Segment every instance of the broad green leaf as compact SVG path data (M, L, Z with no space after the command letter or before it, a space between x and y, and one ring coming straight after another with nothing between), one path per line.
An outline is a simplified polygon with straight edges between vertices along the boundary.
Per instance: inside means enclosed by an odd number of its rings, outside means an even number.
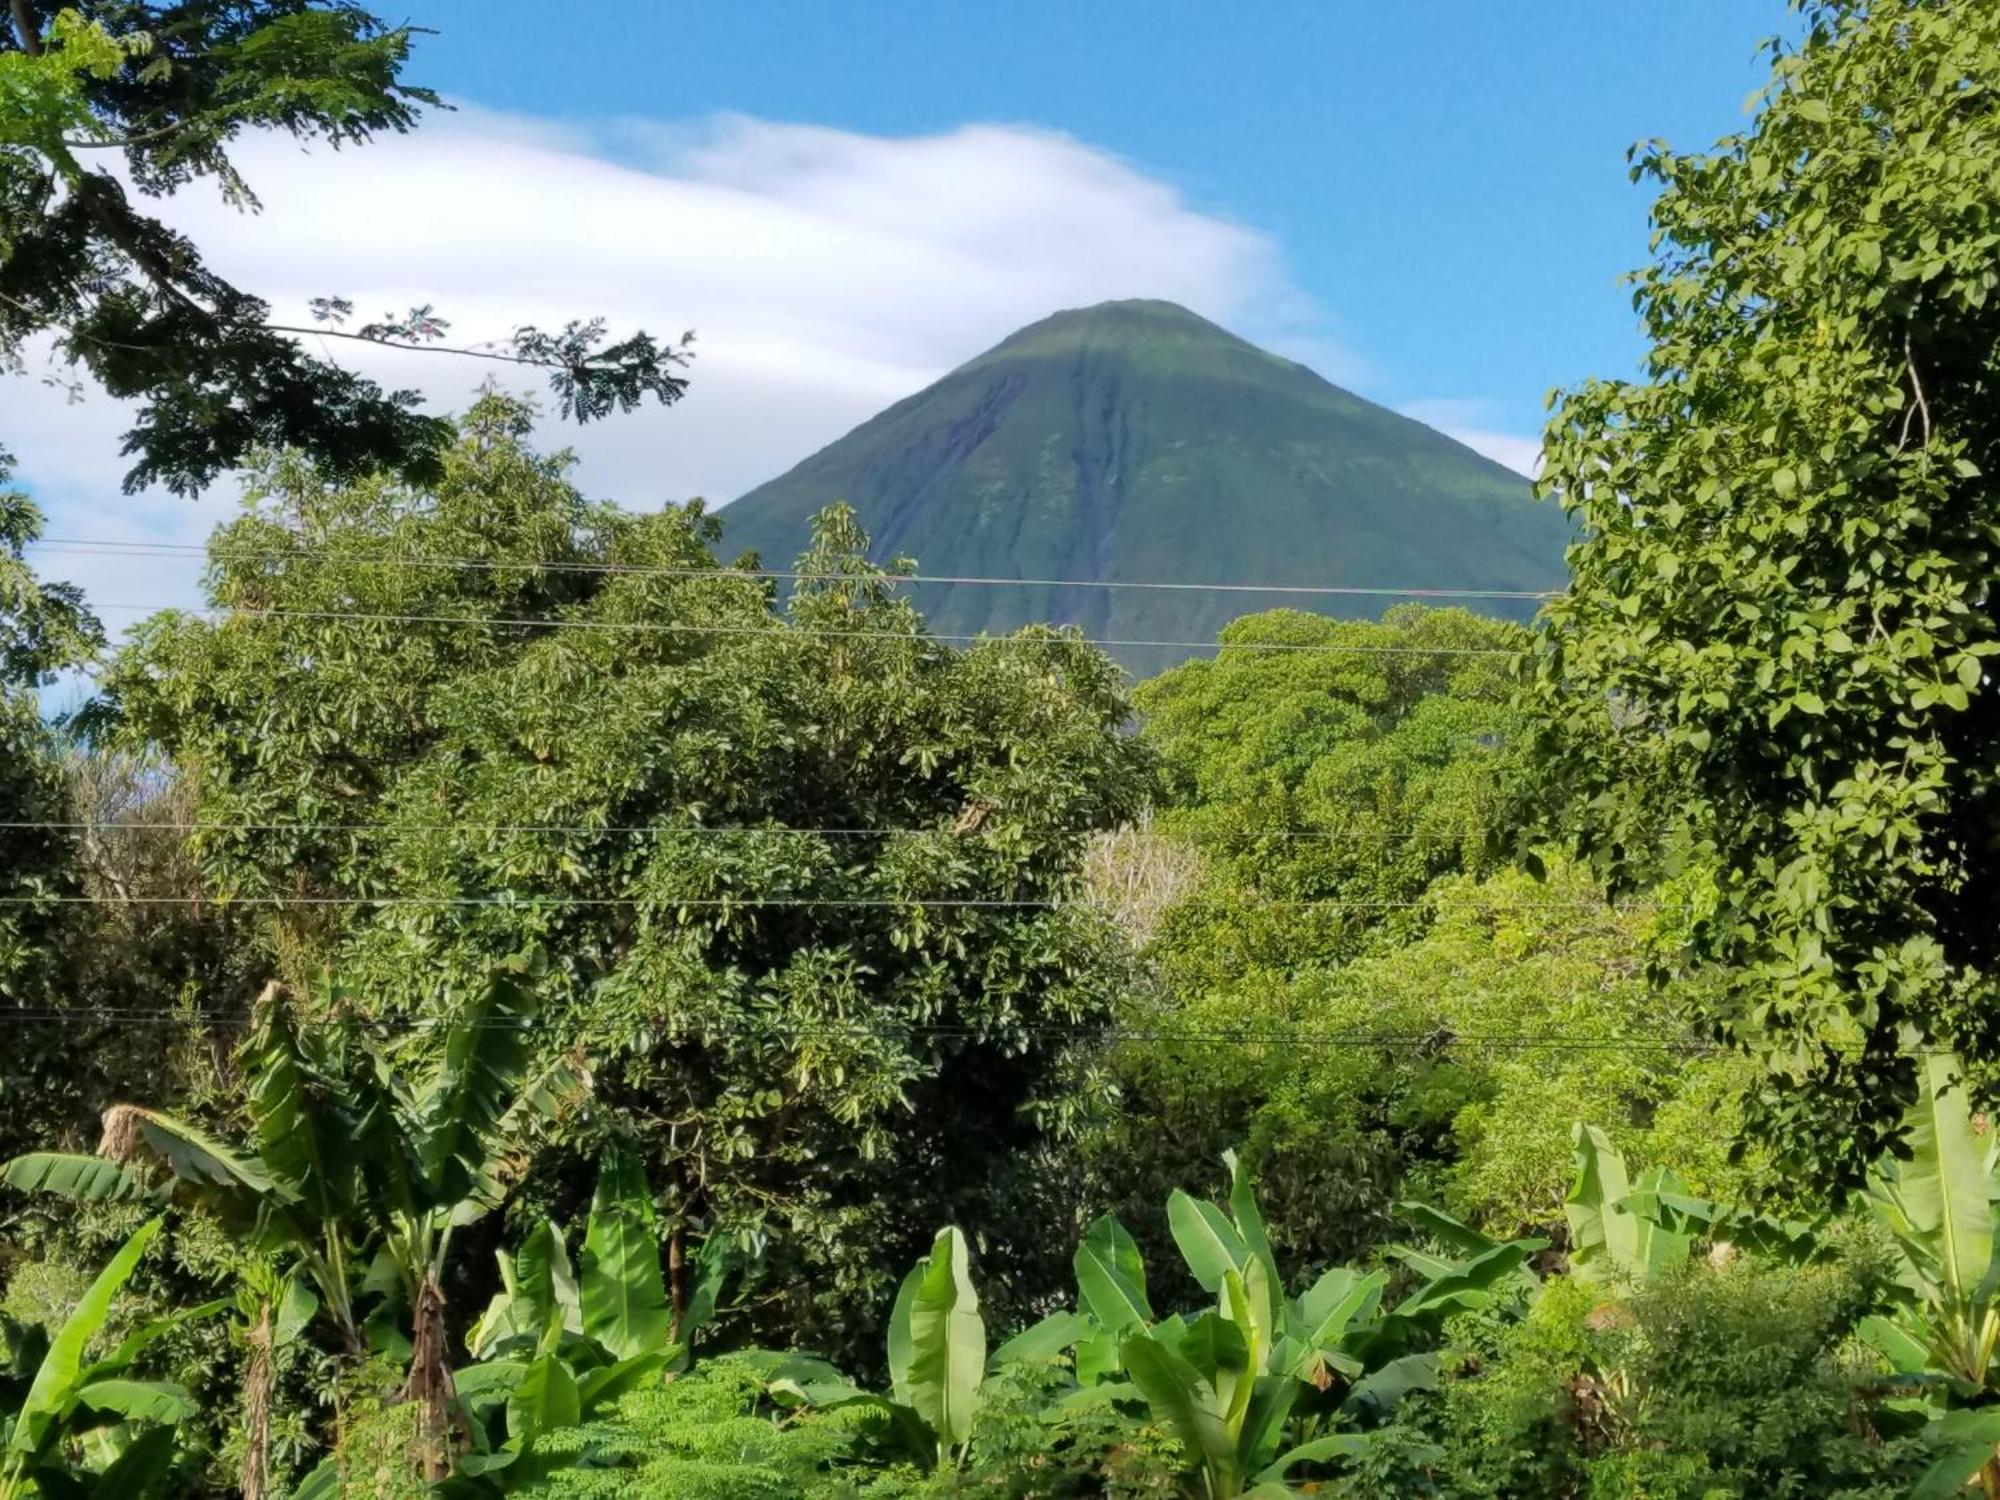
M1212 1386L1217 1386L1222 1377L1240 1375L1250 1369L1250 1348L1241 1326L1213 1312L1205 1312L1186 1327L1171 1347Z
M1623 1159L1600 1128L1580 1123L1573 1128L1574 1176L1564 1207L1571 1231L1570 1265L1574 1274L1585 1280L1603 1280L1618 1270L1635 1275L1640 1262L1640 1220L1622 1205L1632 1190Z
M1969 1297L1981 1286L1993 1261L1992 1186L1985 1169L1983 1146L1971 1128L1966 1088L1960 1080L1957 1058L1935 1052L1924 1059L1923 1085L1906 1134L1911 1159L1896 1164L1897 1196L1915 1237L1930 1249L1942 1271L1946 1287L1954 1297Z
M48 1192L76 1201L134 1201L156 1196L142 1178L116 1163L95 1156L59 1153L32 1153L15 1158L0 1168L0 1182L24 1192Z
M697 1336L712 1320L732 1270L730 1242L722 1236L711 1236L703 1244L695 1259L697 1273L692 1290L688 1296L678 1332L679 1343L691 1348Z
M77 1389L75 1400L93 1410L109 1412L128 1419L172 1424L184 1420L195 1412L196 1406L189 1392L182 1386L173 1383L108 1378L90 1382Z
M1239 1478L1235 1445L1212 1388L1186 1359L1145 1332L1128 1334L1120 1343L1120 1357L1131 1379L1145 1399L1154 1416L1174 1429L1192 1465L1204 1471L1211 1494L1233 1494Z
M299 1277L286 1277L278 1302L273 1324L273 1343L281 1347L296 1338L309 1325L318 1312L321 1303L314 1291Z
M1491 1305L1493 1288L1515 1276L1533 1252L1545 1246L1545 1240L1521 1240L1499 1244L1470 1260L1450 1268L1447 1273L1416 1289L1395 1308L1395 1315L1406 1318L1435 1317L1458 1309L1476 1309Z
M1297 1302L1299 1325L1296 1333L1310 1351L1333 1348L1352 1325L1366 1318L1379 1303L1388 1279L1385 1272L1377 1271L1364 1276L1344 1267L1327 1271Z
M552 1353L539 1356L529 1366L509 1396L506 1409L509 1446L520 1449L548 1432L576 1425L581 1419L581 1403L577 1382L561 1359Z
M582 1261L581 1310L583 1331L620 1359L663 1348L672 1342L672 1322L660 1265L660 1247L644 1175L627 1153L611 1152L601 1165L588 1223ZM544 1260L537 1270L553 1270L553 1260Z
M1134 1241L1116 1218L1105 1214L1089 1227L1073 1258L1082 1309L1114 1336L1129 1328L1151 1322L1153 1315L1147 1297L1144 1265Z
M176 1434L170 1426L160 1426L138 1434L98 1478L94 1491L103 1500L168 1500L182 1491L175 1474L178 1451Z
M343 1487L342 1461L337 1457L328 1457L308 1473L292 1491L290 1500L342 1500L340 1492Z
M1173 1237L1196 1281L1210 1294L1220 1293L1225 1273L1240 1270L1250 1256L1249 1249L1222 1211L1213 1204L1175 1188L1168 1201L1168 1222Z
M511 1392L526 1374L530 1361L518 1359L482 1360L453 1373L454 1390L461 1399L473 1403L483 1403Z
M1354 1386L1342 1404L1342 1409L1375 1419L1386 1417L1411 1391L1435 1389L1439 1359L1434 1352L1402 1356L1363 1376Z
M53 1340L19 1408L8 1451L25 1455L37 1451L50 1424L72 1401L86 1348L106 1323L113 1302L160 1231L163 1221L157 1218L146 1223L127 1240L95 1278Z
M1237 1439L1237 1458L1239 1473L1256 1473L1269 1463L1283 1441L1284 1431L1296 1403L1306 1388L1300 1381L1287 1375L1263 1375L1255 1379Z
M241 1052L259 1159L285 1187L307 1202L320 1222L336 1221L353 1201L356 1166L348 1121L338 1118L336 1108L320 1092L289 1009L275 981L257 1001L257 1023Z
M892 1317L889 1359L896 1399L914 1410L930 1427L941 1447L955 1447L965 1442L970 1433L986 1362L985 1332L969 1270L969 1250L962 1232L952 1226L939 1232L929 1256L919 1262L905 1282Z
M1401 1201L1395 1207L1401 1215L1452 1251L1464 1256L1477 1255L1493 1248L1498 1242L1435 1207L1415 1201Z
M1356 1456L1366 1451L1372 1440L1368 1433L1338 1433L1317 1439L1290 1449L1263 1468L1257 1477L1264 1482L1282 1481L1290 1469L1307 1462L1324 1462L1330 1459Z
M1250 1176L1233 1151L1224 1151L1223 1160L1230 1173L1229 1209L1236 1228L1250 1254L1262 1263L1268 1284L1276 1297L1283 1284Z
M299 1201L295 1191L277 1180L261 1163L247 1158L188 1123L151 1110L131 1109L144 1143L166 1161L177 1178L193 1187L198 1195L217 1197L226 1212L252 1219L266 1204L288 1205Z
M1119 1353L1119 1335L1101 1328L1077 1344L1075 1367L1078 1384L1088 1387L1108 1381L1122 1371Z
M996 1350L989 1362L989 1369L997 1369L1009 1363L1046 1361L1059 1356L1098 1330L1092 1319L1068 1310L1051 1314L1009 1339Z
M673 1358L672 1350L660 1350L638 1355L590 1372L576 1382L582 1416L588 1419L600 1406L614 1401L646 1384L664 1372Z
M1901 1374L1921 1374L1931 1365L1931 1353L1926 1344L1915 1335L1892 1320L1879 1315L1870 1315L1860 1320L1855 1329L1856 1336L1882 1353L1894 1370Z
M1941 1451L1940 1456L1919 1477L1910 1492L1910 1500L1944 1500L1961 1492L1988 1462L1995 1460L1996 1445L2000 1445L2000 1408L1951 1411L1932 1424L1923 1434L1928 1445Z
M469 1195L485 1171L490 1150L500 1136L502 1125L523 1091L532 1055L527 1024L538 1011L533 990L510 975L497 972L448 1031L443 1059L418 1100L417 1156L425 1183L440 1200L455 1201Z

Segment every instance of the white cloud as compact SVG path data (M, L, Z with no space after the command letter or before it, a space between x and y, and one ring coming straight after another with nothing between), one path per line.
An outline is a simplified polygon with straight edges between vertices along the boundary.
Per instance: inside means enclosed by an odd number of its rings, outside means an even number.
M1059 309L1127 295L1169 298L1352 382L1360 370L1329 335L1325 316L1289 281L1276 246L1262 234L1188 205L1173 187L1112 156L1045 129L980 125L908 140L733 117L683 127L624 121L593 134L468 108L359 151L312 153L275 139L246 142L239 163L265 203L260 216L240 216L197 188L161 206L227 276L270 300L283 320L303 322L309 296L348 295L362 317L433 302L466 340L591 312L663 335L699 331L691 391L680 405L545 433L577 449L587 490L639 508L699 494L719 502L763 481L1021 325ZM199 540L233 502L120 495L117 438L128 416L99 396L72 407L28 378L7 385L8 439L56 534ZM196 567L65 555L60 570L105 603L156 604L192 598ZM326 341L335 356L393 385L416 385L441 406L461 405L486 368L434 355L397 354Z
M1401 413L1434 428L1479 453L1529 478L1537 476L1541 465L1541 439L1504 431L1485 425L1492 420L1492 402L1450 398L1405 402L1397 408Z

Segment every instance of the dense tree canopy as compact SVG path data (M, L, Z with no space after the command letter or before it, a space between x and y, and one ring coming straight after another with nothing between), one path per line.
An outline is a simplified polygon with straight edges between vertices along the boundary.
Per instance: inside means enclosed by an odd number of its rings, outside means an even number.
M1533 695L1550 728L1541 748L1552 798L1584 813L1586 846L1614 887L1629 888L1690 861L1714 866L1719 904L1696 944L1735 979L1723 1024L1774 1069L1758 1115L1794 1158L1849 1183L1895 1129L1917 1085L1912 1047L1956 1046L1990 1076L2000 1057L1995 901L2000 721L1990 673L2000 642L1991 595L2000 525L1992 477L2000 471L2000 9L1972 0L1808 4L1804 44L1781 55L1753 128L1703 156L1645 147L1634 171L1658 182L1655 263L1638 275L1636 297L1652 347L1644 382L1589 382L1566 395L1548 431L1545 482L1586 526L1568 595L1550 609Z
M43 716L40 693L59 673L90 660L101 641L99 628L72 587L39 581L23 558L23 549L39 535L42 518L24 494L7 486L9 462L0 452L0 904L0 1023L10 1027L0 1054L0 1151L25 1146L65 1121L61 1100L74 1099L77 1076L74 1042L49 1025L28 1019L66 1001L58 975L63 936L75 914L58 901L76 892L74 837L58 825L67 821L68 796L60 740Z
M1186 663L1140 686L1145 739L1159 750L1171 785L1161 826L1199 847L1210 878L1175 918L1172 950L1179 960L1201 960L1209 974L1233 976L1262 965L1283 969L1350 956L1378 932L1405 933L1421 925L1420 896L1438 875L1486 865L1485 844L1506 814L1503 766L1521 723L1510 700L1511 673L1528 638L1520 627L1453 610L1403 606L1376 621L1339 621L1289 610L1246 616L1224 630L1217 659Z
M205 179L246 211L258 206L252 189L232 165L228 149L246 130L275 130L338 147L409 129L436 95L402 81L413 29L386 25L353 0L12 0L0 23L0 365L19 366L30 339L52 334L59 354L112 394L139 402L139 421L126 436L130 488L156 482L191 494L262 446L296 446L330 472L353 476L380 465L425 478L451 433L410 391L390 391L300 347L297 333L438 349L450 325L429 306L345 330L352 305L336 295L318 299L306 329L274 323L269 305L210 270L196 245L141 208L134 195L158 197ZM642 332L609 343L602 321L588 318L551 333L526 325L482 356L546 370L564 413L580 421L682 394L686 344L662 344Z
M171 613L145 624L105 680L121 734L165 748L189 781L203 830L194 846L211 891L267 912L271 965L302 979L329 961L369 1012L413 1022L450 1014L498 963L529 952L546 957L541 1013L546 1045L588 1057L597 1082L567 1162L625 1138L659 1167L670 1234L717 1233L772 1255L770 1320L804 1328L871 1323L882 1275L947 1215L1008 1244L1010 1214L1057 1182L1042 1149L1078 1124L1102 1092L1084 1070L1089 1030L1109 1016L1120 973L1109 923L1072 901L1087 834L1133 814L1147 791L1146 752L1126 735L1117 669L1087 646L1047 630L955 652L936 644L873 564L844 513L830 512L804 568L817 577L780 606L768 582L719 569L707 548L715 527L694 508L640 517L583 501L554 460L524 449L525 411L494 397L472 411L435 487L331 483L292 460L264 470L243 517L212 542L213 619ZM1039 1268L1026 1246L997 1260L1031 1288ZM563 1205L577 1175L550 1162L542 1190Z

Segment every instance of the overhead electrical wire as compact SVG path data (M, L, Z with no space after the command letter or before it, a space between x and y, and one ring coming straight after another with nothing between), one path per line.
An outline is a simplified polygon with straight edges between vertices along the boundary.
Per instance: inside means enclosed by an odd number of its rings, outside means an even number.
M104 906L302 907L537 908L550 907L758 910L828 908L903 910L945 909L998 910L1120 910L1126 903L1102 898L1008 898L916 896L898 898L788 897L567 896L542 894L462 896L262 895L45 895L0 897L0 907L67 905ZM1177 908L1215 906L1256 910L1406 910L1430 906L1430 900L1368 900L1259 898L1245 902L1228 897L1187 897L1173 903ZM1582 900L1543 905L1576 910L1615 909L1600 901Z
M411 1032L441 1030L551 1032L573 1038L634 1029L666 1029L690 1035L899 1040L1039 1039L1256 1046L1379 1048L1440 1051L1453 1047L1532 1050L1712 1052L1719 1044L1686 1038L1577 1036L1555 1033L1458 1034L1441 1027L1427 1032L1362 1032L1266 1027L1190 1029L1114 1022L1055 1025L1036 1023L1014 1026L912 1022L792 1022L770 1018L709 1018L658 1016L567 1024L544 1017L460 1019L422 1017L343 1017L357 1029ZM0 1012L0 1024L74 1023L95 1019L117 1024L182 1025L247 1024L257 1018L252 1010L175 1012L151 1010L44 1007Z
M475 571L533 571L700 579L1086 589L1338 597L1406 597L1532 602L1560 596L1560 591L1375 586L1214 583L1187 581L1062 579L869 571L865 573L634 564L547 559L351 553L327 547L269 548L106 539L43 538L32 545L46 551L108 555L227 556L285 559L321 559L356 565Z
M312 822L160 821L114 818L97 820L0 820L0 829L53 831L280 832L338 833L359 832L524 834L661 835L726 838L796 836L878 838L937 836L968 843L981 829L963 834L947 827L791 827L778 825L566 824L549 823L405 822L383 820L363 822ZM1213 830L1182 834L1159 830L1122 828L1101 831L1115 838L1197 844L1213 840L1253 840L1271 838L1341 842L1407 841L1455 843L1480 832L1393 830L1378 831L1291 829L1261 830Z
M937 644L1018 648L1052 648L1081 645L1105 649L1164 649L1198 651L1247 651L1337 655L1519 657L1527 653L1521 648L1350 645L1324 642L1213 641L1095 638L1060 634L1044 636L953 634L873 629L845 629L805 626L777 620L757 625L724 625L653 621L607 621L566 618L499 617L334 610L323 611L231 606L172 606L108 603L91 606L96 610L150 614L173 610L186 615L408 625L432 625L503 629L594 630L640 634L755 637L779 641L805 638L891 641L917 645Z

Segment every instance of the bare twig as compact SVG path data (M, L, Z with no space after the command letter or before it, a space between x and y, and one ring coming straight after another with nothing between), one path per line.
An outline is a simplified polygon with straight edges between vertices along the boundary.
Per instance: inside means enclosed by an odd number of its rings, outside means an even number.
M1920 413L1923 420L1923 444L1928 447L1932 433L1931 417L1926 397L1914 358L1910 335L1906 332L1904 342L1906 364L1914 397L1914 404L1905 411L1902 429L1898 444L1898 452L1907 444L1912 417Z

